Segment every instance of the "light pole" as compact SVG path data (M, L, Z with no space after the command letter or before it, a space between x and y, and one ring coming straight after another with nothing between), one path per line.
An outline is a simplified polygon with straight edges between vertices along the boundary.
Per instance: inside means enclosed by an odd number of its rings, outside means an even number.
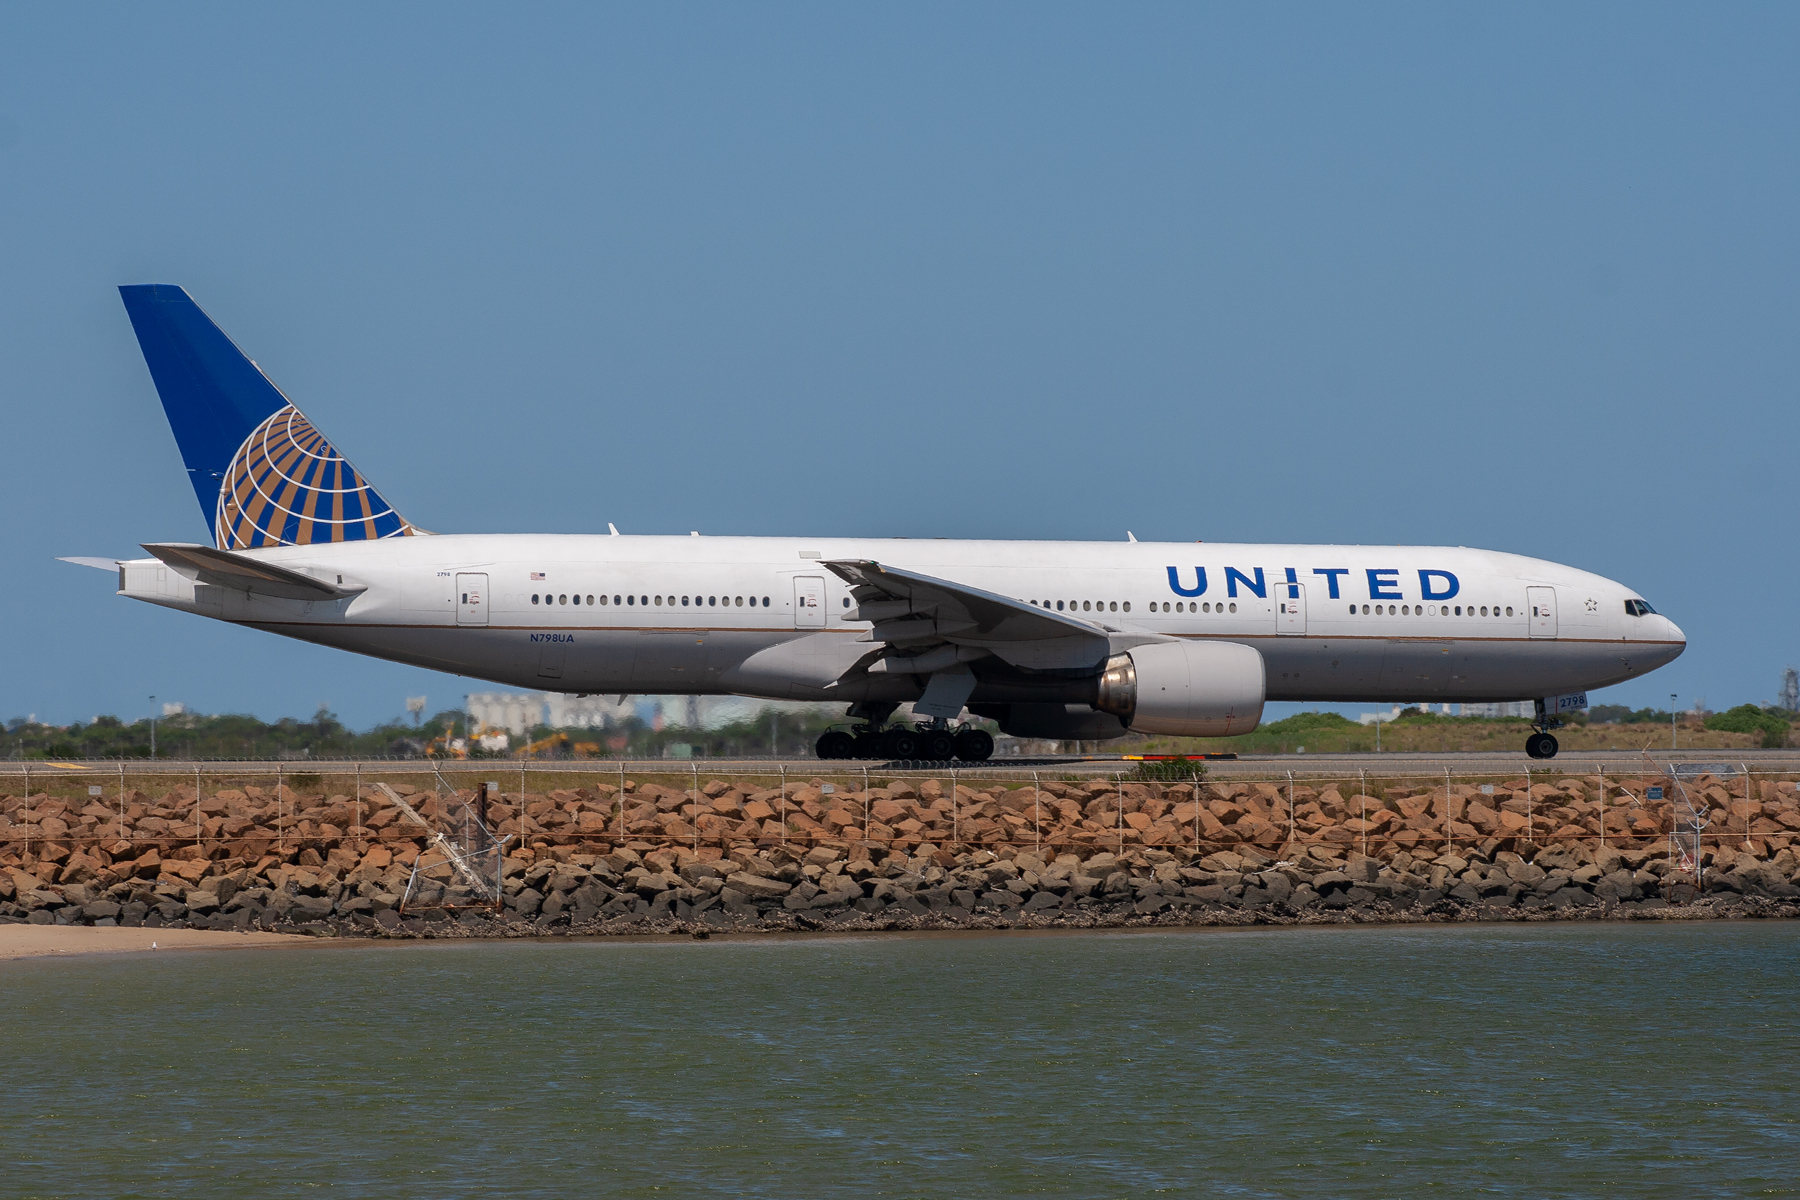
M1677 737L1676 708L1677 694L1671 694L1671 746L1672 750L1677 748Z
M156 695L150 695L149 700L151 705L150 714L150 756L153 760L156 756L156 714L155 709Z

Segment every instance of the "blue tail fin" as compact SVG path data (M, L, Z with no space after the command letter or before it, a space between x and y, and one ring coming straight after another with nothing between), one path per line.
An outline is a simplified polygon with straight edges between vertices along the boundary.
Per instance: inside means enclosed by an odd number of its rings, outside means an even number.
M403 536L418 532L388 504L177 285L134 285L119 288L217 548L227 550Z

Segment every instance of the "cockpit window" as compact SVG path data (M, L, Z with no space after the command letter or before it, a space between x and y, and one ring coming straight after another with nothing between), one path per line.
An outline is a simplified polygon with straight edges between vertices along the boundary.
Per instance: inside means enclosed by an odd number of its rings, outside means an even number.
M1627 599L1624 604L1627 615L1636 616L1652 615L1656 612L1647 602L1640 599Z

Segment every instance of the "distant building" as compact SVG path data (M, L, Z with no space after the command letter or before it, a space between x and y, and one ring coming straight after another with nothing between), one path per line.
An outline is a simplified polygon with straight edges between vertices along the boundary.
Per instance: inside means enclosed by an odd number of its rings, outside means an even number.
M711 729L736 722L755 721L772 707L790 710L796 705L738 696L634 696L600 695L578 696L559 693L488 693L470 693L466 709L471 720L491 730L504 730L517 738L536 726L606 730L620 727L634 717L657 731L670 724L686 728ZM842 712L842 705L826 705L832 713Z
M1535 703L1529 700L1509 702L1474 704L1466 703L1460 706L1462 715L1468 717L1478 717L1490 719L1505 718L1531 718L1535 716Z
M1433 706L1428 702L1414 702L1410 704L1396 704L1387 712L1366 712L1359 715L1358 722L1366 726L1382 723L1388 723L1398 719L1406 709L1416 709L1424 713L1429 713ZM1451 715L1453 706L1450 704L1441 704L1441 710L1444 715Z

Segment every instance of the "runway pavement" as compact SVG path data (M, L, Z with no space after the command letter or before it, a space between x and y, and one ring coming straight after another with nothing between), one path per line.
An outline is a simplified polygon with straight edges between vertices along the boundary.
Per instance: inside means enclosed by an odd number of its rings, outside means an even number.
M797 759L516 760L300 760L296 761L62 760L0 761L0 779L15 777L64 785L80 776L109 794L118 779L134 783L152 778L174 784L181 776L275 782L287 776L329 776L337 787L342 776L396 779L418 776L417 786L427 786L435 774L466 788L475 779L499 781L502 791L514 790L520 773L567 775L571 787L583 778L698 775L703 780L721 776L750 775L797 779L911 775L976 779L1131 775L1147 765L1115 755L997 758L981 764ZM1249 755L1203 762L1207 779L1281 779L1291 773L1297 778L1436 775L1556 775L1661 773L1674 764L1687 773L1708 765L1758 774L1800 773L1800 750L1666 750L1566 751L1553 760L1532 760L1522 752ZM0 783L0 792L14 790L10 780Z

